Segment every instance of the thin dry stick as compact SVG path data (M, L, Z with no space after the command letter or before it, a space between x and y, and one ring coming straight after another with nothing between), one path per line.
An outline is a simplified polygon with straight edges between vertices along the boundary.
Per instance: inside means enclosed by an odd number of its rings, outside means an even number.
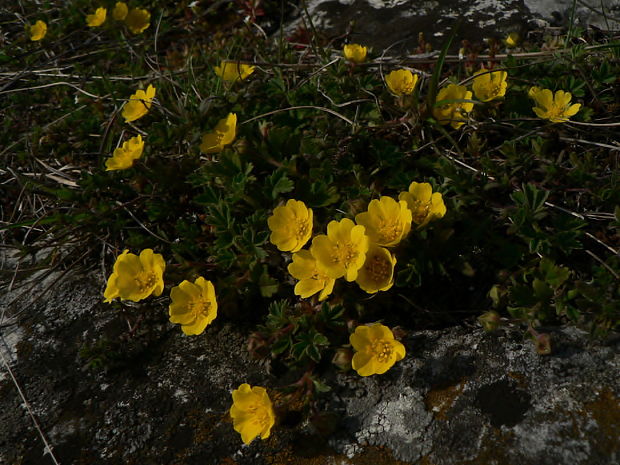
M124 206L121 202L117 201L117 205L121 206L135 221L148 233L159 240L160 240L166 243L171 244L172 242L163 238L150 230L128 209Z
M354 127L355 123L343 115L335 111L328 108L318 106L306 105L296 106L280 109L274 110L251 118L242 122L241 124L246 124L259 119L275 114L287 111L301 109L314 109L328 113L338 117Z
M0 92L0 95L5 94L17 92L26 91L51 87L61 85L69 86L78 91L90 97L99 99L103 99L109 96L106 95L102 97L88 92L69 82L60 81L37 86L23 88L11 89L4 91Z
M565 122L568 124L571 124L584 126L603 127L615 127L620 126L620 122L608 123L591 123L572 121L570 120Z
M33 422L35 427L45 446L45 452L49 454L51 458L55 465L60 465L60 462L56 458L54 454L51 446L47 440L35 416L32 408L30 404L26 398L13 372L3 354L0 350L0 356L13 382L17 389L22 401L26 408Z
M599 257L588 249L586 249L585 252L597 261L611 273L616 279L620 280L620 276L606 263Z

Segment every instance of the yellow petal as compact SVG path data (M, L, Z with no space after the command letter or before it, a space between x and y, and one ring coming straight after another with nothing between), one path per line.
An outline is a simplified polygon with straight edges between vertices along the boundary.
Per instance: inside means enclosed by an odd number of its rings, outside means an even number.
M409 187L409 192L413 197L414 199L424 203L431 201L432 191L432 186L428 183L422 183L412 182Z
M356 351L364 351L371 344L370 337L369 327L367 325L357 326L354 333L350 335L349 340L351 344Z
M206 318L197 318L193 324L186 325L182 325L181 328L184 334L189 335L199 335L203 333L209 322Z
M321 281L313 279L302 279L296 284L294 289L294 293L302 298L307 298L315 294L323 289L323 286Z
M319 296L319 301L324 301L333 291L334 286L335 284L335 280L330 278L329 278L325 280L325 282L324 286Z
M356 352L353 356L352 361L352 365L353 369L357 371L360 376L368 376L372 375L376 373L375 362L374 358L370 355L360 352Z

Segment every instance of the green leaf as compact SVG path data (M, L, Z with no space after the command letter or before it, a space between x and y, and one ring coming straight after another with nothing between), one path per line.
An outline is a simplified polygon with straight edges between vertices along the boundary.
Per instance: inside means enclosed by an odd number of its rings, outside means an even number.
M271 192L271 198L275 200L279 195L283 193L287 193L293 190L294 184L292 180L290 180L283 169L279 169L271 173L273 174L266 179L266 189Z
M434 105L438 91L437 87L440 80L444 62L452 42L455 37L461 23L459 19L455 24L443 45L431 77L428 88L427 104L428 108L432 108Z
M537 278L535 278L532 284L533 289L536 296L539 300L543 302L547 302L552 296L553 292L551 288L548 284L541 280Z
M556 289L562 285L570 276L570 270L567 268L555 265L551 260L547 258L543 258L540 263L539 269L543 276L544 281L549 284Z
M259 282L260 292L262 296L268 298L277 292L278 288L278 282L270 276L267 270L267 266L263 264L263 272L260 277Z
M278 355L284 352L290 348L291 344L291 338L289 337L284 337L279 339L274 343L272 344L271 349L272 354L277 355Z

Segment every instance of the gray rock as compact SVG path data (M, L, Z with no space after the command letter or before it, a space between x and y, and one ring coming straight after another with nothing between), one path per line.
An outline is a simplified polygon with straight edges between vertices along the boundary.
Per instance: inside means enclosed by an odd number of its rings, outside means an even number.
M458 18L462 18L463 22L457 34L457 39L467 39L477 44L485 37L504 38L508 32L524 32L529 29L550 26L567 26L570 22L573 0L432 0L420 1L396 0L307 0L307 9L315 27L330 37L339 37L351 30L350 41L373 46L377 54L391 46L393 52L412 52L418 45L418 33L423 32L427 40L437 49ZM574 20L577 25L584 27L591 25L607 30L620 30L620 0L578 0ZM291 33L304 22L301 16L287 27L287 31Z
M620 392L618 340L603 344L589 341L587 335L573 328L552 331L553 354L540 357L516 329L489 334L475 328L453 328L440 331L411 331L406 338L407 357L382 376L363 377L330 369L323 375L333 390L319 398L319 410L337 431L323 437L300 415L285 414L268 439L243 446L228 417L232 390L243 382L270 387L281 386L288 381L274 378L263 365L250 359L245 348L248 331L218 320L200 337L186 337L167 321L166 298L150 300L141 306L122 311L102 302L103 279L96 276L64 278L52 285L50 292L36 300L38 293L59 276L45 278L27 294L8 305L16 296L2 300L3 310L19 324L0 328L4 356L13 355L12 370L53 451L61 464L83 463L108 465L122 463L246 465L330 463L337 464L373 463L397 465L393 455L406 463L434 464L571 465L603 465L619 463ZM42 465L52 463L11 378L0 377L0 464Z
M478 329L453 328L443 331L425 331L412 334L406 341L408 356L383 377L360 378L353 375L341 375L338 380L340 404L329 406L341 410L350 434L332 439L333 446L343 452L355 450L352 445L368 444L389 447L397 458L408 462L441 465L468 463L597 465L618 463L620 448L618 437L620 425L620 358L617 340L608 347L589 343L587 334L573 328L552 331L554 353L544 357L535 353L532 343L513 332L487 334ZM367 393L360 397L358 389Z

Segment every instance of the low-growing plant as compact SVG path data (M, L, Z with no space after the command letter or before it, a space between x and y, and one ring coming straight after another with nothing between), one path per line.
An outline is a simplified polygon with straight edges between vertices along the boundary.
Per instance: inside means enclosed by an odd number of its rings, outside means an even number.
M449 54L449 40L436 60L411 56L385 63L361 44L325 44L312 28L295 34L310 43L289 42L280 33L266 35L252 2L221 2L212 10L198 4L186 7L148 2L122 20L124 8L108 4L108 17L81 2L84 9L59 5L48 12L46 32L29 11L32 27L12 26L0 55L5 70L0 92L5 98L0 146L3 166L1 234L6 245L20 250L23 257L47 249L49 266L96 266L102 256L108 303L172 295L168 314L187 336L199 337L208 326L231 320L249 333L249 352L301 377L280 389L311 404L316 393L329 390L322 377L333 365L366 376L383 374L405 356L404 332L453 325L478 318L484 328L519 327L542 355L553 349L544 326L571 324L601 336L618 328L620 199L617 138L620 43L616 38L574 44L568 36L566 48L541 52L541 44L529 43L500 55L497 40L482 55L469 48L465 62ZM242 384L233 394L233 423L245 442L270 436L274 413L265 388ZM106 338L81 350L87 366L98 367L112 362ZM239 425L244 411L261 412L252 428ZM269 11L277 2L263 2Z

